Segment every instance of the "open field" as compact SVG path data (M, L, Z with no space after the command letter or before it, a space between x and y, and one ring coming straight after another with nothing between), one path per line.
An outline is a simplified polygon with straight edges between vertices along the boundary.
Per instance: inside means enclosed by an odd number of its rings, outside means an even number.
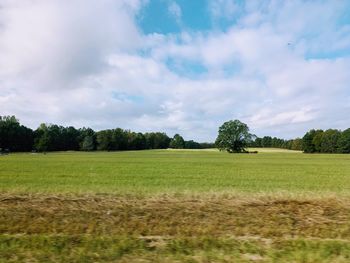
M126 152L23 154L0 156L0 262L350 262L350 155L308 155L297 152L270 150L256 154L228 154L214 150L202 151L184 151L156 150L152 151Z
M254 154L229 154L212 150L208 151L154 150L155 151L76 153L20 154L16 154L0 157L0 190L4 192L27 193L102 193L142 195L146 194L199 193L254 193L267 194L271 193L300 194L305 194L309 193L323 195L333 194L340 195L350 195L350 155L322 154L309 155L296 152L291 153L277 152Z

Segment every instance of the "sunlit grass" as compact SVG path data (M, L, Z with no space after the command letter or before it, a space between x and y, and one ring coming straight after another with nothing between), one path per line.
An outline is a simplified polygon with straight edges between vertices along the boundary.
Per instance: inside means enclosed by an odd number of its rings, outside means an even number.
M124 152L68 152L41 154L12 154L0 157L0 262L253 262L350 262L350 155L324 154L304 154L300 152L277 149L258 149L259 154L230 154L213 149L203 150L159 150Z
M40 154L14 154L0 157L0 191L5 192L77 193L104 193L127 194L198 193L245 193L254 194L279 193L300 194L304 193L333 194L331 193L346 195L350 193L350 155L322 154L304 154L297 152L277 152L273 150L256 154L230 154L218 151L156 150L150 151L116 152L97 152L93 153L71 152Z

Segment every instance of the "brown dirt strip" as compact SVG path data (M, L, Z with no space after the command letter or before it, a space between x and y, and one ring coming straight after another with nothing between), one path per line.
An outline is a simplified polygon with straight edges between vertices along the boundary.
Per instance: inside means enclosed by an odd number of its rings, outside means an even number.
M323 198L303 200L276 198L260 198L222 197L218 196L198 198L184 197L157 197L149 198L114 196L54 196L24 195L20 196L0 195L0 234L38 234L55 235L59 234L70 235L120 235L152 237L159 236L164 238L178 236L223 236L271 238L293 238L300 237L307 238L350 239L350 199Z

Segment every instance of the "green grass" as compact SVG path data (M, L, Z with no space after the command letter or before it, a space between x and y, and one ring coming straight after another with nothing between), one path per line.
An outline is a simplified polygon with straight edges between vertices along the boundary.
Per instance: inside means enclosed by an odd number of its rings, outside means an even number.
M33 193L102 193L125 194L200 193L243 193L257 193L266 194L279 192L293 194L309 193L346 195L350 194L350 155L322 154L309 155L296 152L265 152L257 154L231 154L215 151L189 151L153 150L151 151L82 153L74 152L39 154L13 154L0 157L0 191L4 192Z
M350 155L324 154L304 154L300 152L275 149L257 149L259 154L230 154L210 149L206 150L159 150L124 152L68 152L41 154L12 154L0 157L0 262L206 262L350 262Z

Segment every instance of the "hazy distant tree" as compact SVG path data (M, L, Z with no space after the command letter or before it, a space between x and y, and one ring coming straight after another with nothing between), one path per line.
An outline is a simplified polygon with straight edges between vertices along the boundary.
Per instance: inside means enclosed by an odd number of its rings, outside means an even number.
M215 143L201 142L203 143L199 143L201 147L201 149L203 149L216 148L216 147Z
M184 148L187 149L201 149L201 145L199 143L192 140L188 140L190 141L185 141Z
M219 129L219 133L215 143L220 150L226 150L231 153L246 152L245 148L251 140L253 135L249 133L249 129L247 125L243 123L238 120L231 121L225 122Z
M256 137L254 141L254 142L253 146L256 147L262 147L262 138Z
M262 147L272 147L272 137L268 136L264 136L262 139L262 143L261 141Z
M169 145L170 148L179 149L183 149L185 146L185 142L183 138L183 137L178 134L175 134Z
M97 149L96 148L96 133L90 128L86 128L84 127L78 130L79 134L78 139L79 145L79 149L84 151L83 146L84 141L86 137L91 137L93 140L93 150Z
M86 136L83 141L81 149L84 151L93 151L95 146L94 144L94 140L93 136Z
M302 149L302 139L298 138L295 139L290 141L292 142L291 145L290 149L292 150L296 150L301 151Z

